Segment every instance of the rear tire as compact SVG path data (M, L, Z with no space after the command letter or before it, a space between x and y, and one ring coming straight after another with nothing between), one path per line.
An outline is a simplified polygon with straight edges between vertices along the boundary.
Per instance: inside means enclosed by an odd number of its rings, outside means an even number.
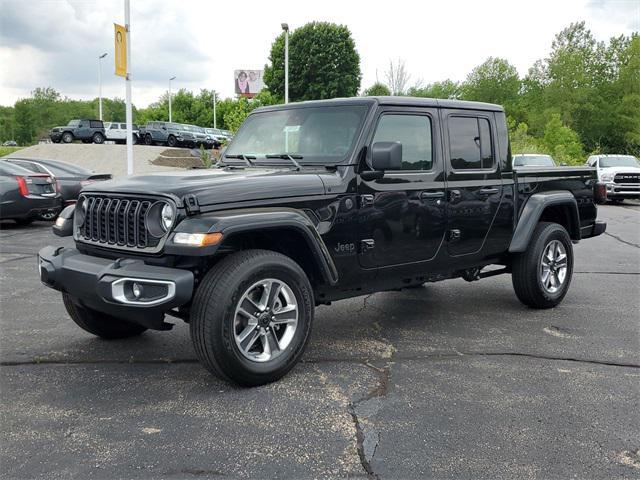
M97 132L92 136L93 143L98 144L103 144L105 140L105 136L98 132Z
M132 337L142 334L147 328L136 324L127 322L122 320L96 311L76 304L70 295L62 294L64 305L71 319L81 328L89 333L104 339L120 339Z
M198 358L209 371L220 378L245 386L257 386L278 380L291 370L303 354L310 335L314 311L313 291L306 275L300 266L288 257L276 252L264 250L247 250L227 256L212 268L203 279L194 297L190 321L191 338Z
M522 303L533 308L545 309L554 307L562 301L568 291L571 282L573 269L573 256L572 243L568 233L564 227L555 223L540 222L536 227L532 235L527 251L515 255L512 265L512 282L516 295Z

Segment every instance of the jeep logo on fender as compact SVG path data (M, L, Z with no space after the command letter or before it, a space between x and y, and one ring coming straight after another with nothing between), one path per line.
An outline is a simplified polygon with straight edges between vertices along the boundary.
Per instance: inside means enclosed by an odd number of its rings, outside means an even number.
M351 255L355 253L356 248L354 243L342 243L338 242L334 248L334 250L337 254L342 255Z

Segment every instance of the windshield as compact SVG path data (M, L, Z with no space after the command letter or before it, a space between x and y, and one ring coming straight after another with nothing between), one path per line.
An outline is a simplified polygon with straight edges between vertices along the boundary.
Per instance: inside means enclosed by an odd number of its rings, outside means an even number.
M608 156L606 157L601 157L599 162L600 168L621 167L640 167L640 164L636 158L632 156Z
M513 166L550 166L552 167L556 165L552 157L547 155L515 155L513 159Z
M294 155L301 159L300 163L336 164L343 161L349 156L353 149L368 108L368 106L336 106L296 108L258 113L249 116L234 138L232 143L225 153L225 157L236 155L250 155L259 159L271 154L285 154Z
M68 126L78 126L80 124L80 120L71 120L70 122L69 120Z
M168 123L168 128L175 130L183 131L187 131L188 130L185 125L173 123L169 124Z

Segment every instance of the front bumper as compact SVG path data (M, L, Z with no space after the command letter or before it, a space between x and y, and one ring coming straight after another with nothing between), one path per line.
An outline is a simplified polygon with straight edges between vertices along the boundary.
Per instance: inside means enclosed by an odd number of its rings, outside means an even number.
M640 198L640 184L627 184L607 183L606 187L607 189L607 198Z
M170 310L188 303L191 299L194 285L193 273L187 270L147 265L142 260L124 259L113 260L81 254L76 248L59 248L48 246L39 251L38 261L41 281L47 286L70 295L76 302L95 310L119 318L143 325L148 328L163 329L164 315ZM142 296L138 298L132 294L132 285L137 283L145 291L151 292L148 297Z

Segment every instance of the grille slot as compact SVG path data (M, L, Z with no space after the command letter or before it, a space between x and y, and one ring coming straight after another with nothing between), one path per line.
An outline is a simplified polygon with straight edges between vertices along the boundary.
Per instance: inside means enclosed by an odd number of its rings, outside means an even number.
M614 183L627 184L640 184L640 174L636 173L619 173L614 176Z
M150 235L145 224L146 213L155 202L155 200L135 198L108 197L89 195L85 195L86 208L85 221L79 232L80 240L90 243L107 246L124 247L139 249L152 249L158 246L161 240Z

